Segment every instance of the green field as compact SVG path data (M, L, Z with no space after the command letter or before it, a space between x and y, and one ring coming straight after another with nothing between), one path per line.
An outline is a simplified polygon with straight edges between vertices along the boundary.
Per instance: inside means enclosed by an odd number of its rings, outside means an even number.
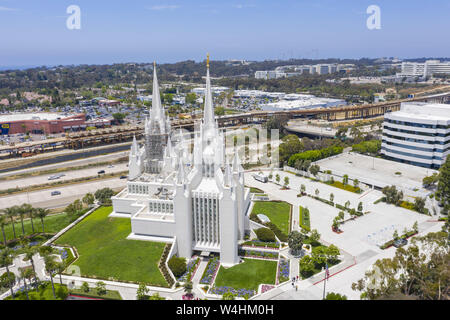
M72 221L65 212L58 214L50 215L44 218L44 227L46 233L56 233L58 232L70 224ZM6 237L7 241L15 239L14 238L13 228L11 223L8 223L5 228ZM33 219L34 229L35 233L39 233L42 232L42 226L41 221L38 217ZM26 219L24 222L25 235L32 235L32 230L31 223L30 219ZM21 223L19 218L14 224L15 226L16 236L18 237L22 236L22 228ZM85 210L81 214L76 216L75 218L85 213ZM1 236L1 240L3 241L3 236Z
M244 259L244 263L242 263L227 269L221 266L218 272L215 282L216 287L228 286L237 289L250 289L257 290L259 284L263 283L266 284L275 284L277 265L277 261L268 261L252 259Z
M254 214L263 214L267 216L273 224L274 224L286 235L288 235L290 231L290 211L291 207L289 203L285 202L265 201L255 201L254 206L252 212Z
M167 287L168 285L158 267L158 263L162 254L165 244L152 242L125 239L131 232L131 226L130 219L124 218L109 218L108 216L112 211L112 207L103 207L98 209L77 225L59 238L55 243L61 245L68 245L76 247L80 257L73 263L80 268L81 276L111 280L138 282L143 282L148 284Z

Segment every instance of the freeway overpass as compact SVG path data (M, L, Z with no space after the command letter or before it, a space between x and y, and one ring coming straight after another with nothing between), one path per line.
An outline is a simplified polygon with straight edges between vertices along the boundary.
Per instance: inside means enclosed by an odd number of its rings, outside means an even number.
M379 103L349 106L342 106L326 108L305 109L285 111L258 111L215 117L221 127L226 127L237 126L254 123L263 123L269 118L278 115L284 115L290 119L295 118L320 119L331 121L378 117L386 113L399 110L401 102L419 102L442 103L450 103L450 91L445 93L437 94L409 99L405 99ZM143 135L143 126L122 126L111 128L72 133L65 137L56 139L21 143L13 146L0 146L0 153L7 154L11 157L18 156L26 152L33 152L37 153L51 151L59 149L78 149L87 147L125 142L132 140L134 135L139 140ZM178 120L172 121L172 127L193 130L195 122L199 119L188 119L186 120Z

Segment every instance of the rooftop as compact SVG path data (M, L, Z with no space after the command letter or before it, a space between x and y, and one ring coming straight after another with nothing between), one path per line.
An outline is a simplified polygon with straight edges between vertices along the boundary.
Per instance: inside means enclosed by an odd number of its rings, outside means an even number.
M48 121L62 119L72 116L74 116L74 114L52 113L17 113L13 114L4 114L0 115L0 122L20 121L29 120L50 120Z

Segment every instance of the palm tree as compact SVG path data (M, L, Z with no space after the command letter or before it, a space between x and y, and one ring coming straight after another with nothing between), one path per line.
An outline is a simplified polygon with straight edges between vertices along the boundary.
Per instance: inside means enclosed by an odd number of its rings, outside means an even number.
M13 262L15 253L14 252L14 251L6 247L5 249L0 252L0 265L4 265L6 267L6 271L8 275L8 279L10 279L9 276L10 274L9 267ZM14 297L14 294L13 289L14 283L12 282L11 281L9 285L11 293L11 297Z
M10 218L12 224L14 239L16 239L16 233L15 228L14 219L16 215L16 209L15 207L12 207L4 209L5 215L9 218Z
M33 235L35 232L34 226L33 219L35 215L36 209L31 206L32 205L26 204L27 205L29 210L28 211L28 215L30 219L32 230Z
M26 210L28 209L25 204L16 208L18 214L20 217L22 230L22 234L25 235L24 225L23 221L24 215L25 215L27 211Z
M62 274L66 268L66 264L63 260L62 262L56 263L56 268L55 270L58 275L59 275L61 287L63 285L62 280Z
M37 291L38 289L38 281L35 266L34 262L33 257L37 252L37 249L29 246L25 249L25 260L30 261L32 266L32 269L34 273L34 278L36 289Z
M28 300L30 300L29 297L28 293L28 289L26 279L29 274L29 273L26 271L30 269L23 268L19 268L19 270L20 278L23 279L25 291L27 299Z
M45 268L45 269L49 274L51 280L53 295L56 300L55 288L54 285L53 276L56 269L56 264L55 257L52 255L48 254L44 256Z
M5 229L4 229L7 224L7 223L6 219L7 220L5 215L1 214L0 215L0 226L2 230L3 237L4 243L5 248L7 244L6 238Z
M41 208L37 208L36 211L35 216L39 218L40 218L42 226L42 232L45 233L44 224L44 218L48 215L50 211L47 209Z

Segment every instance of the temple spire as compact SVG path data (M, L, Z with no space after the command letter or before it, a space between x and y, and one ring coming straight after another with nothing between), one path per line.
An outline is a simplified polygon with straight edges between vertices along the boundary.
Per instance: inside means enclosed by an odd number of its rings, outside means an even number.
M210 75L209 66L210 62L209 57L209 53L207 56L207 65L206 86L205 95L204 116L204 123L208 126L213 126L215 125L214 118L214 110L212 98L211 88Z
M161 119L163 115L160 96L159 87L156 70L156 62L154 62L153 73L153 83L152 102L152 106L150 112L150 116L151 120L157 119Z
M133 140L131 148L131 154L133 155L137 155L138 151L138 147L135 135L133 135Z

